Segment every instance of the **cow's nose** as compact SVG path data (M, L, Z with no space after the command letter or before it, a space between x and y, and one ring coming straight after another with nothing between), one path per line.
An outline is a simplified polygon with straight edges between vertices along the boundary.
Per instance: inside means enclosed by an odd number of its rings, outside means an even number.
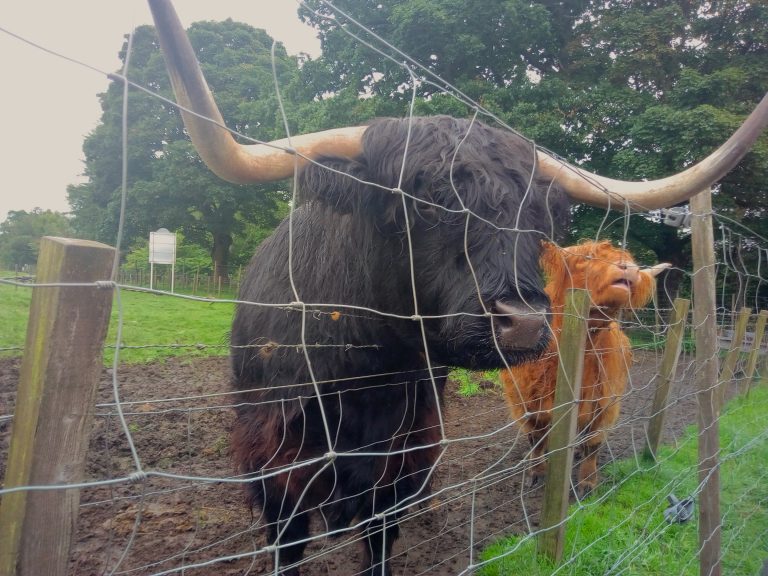
M529 306L520 306L496 300L491 308L493 323L496 330L499 346L504 350L531 350L538 347L547 328L546 313L542 310L538 310Z
M629 286L634 286L638 282L639 278L639 266L632 264L620 266L625 280L631 285Z

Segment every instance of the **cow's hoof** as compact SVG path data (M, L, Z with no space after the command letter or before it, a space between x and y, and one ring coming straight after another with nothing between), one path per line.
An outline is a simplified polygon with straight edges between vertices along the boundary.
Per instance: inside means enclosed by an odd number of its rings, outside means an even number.
M543 485L544 481L544 474L534 472L528 475L528 489L532 489L540 485Z
M596 482L586 481L582 481L577 485L576 490L577 495L579 500L586 498L593 492L596 487Z

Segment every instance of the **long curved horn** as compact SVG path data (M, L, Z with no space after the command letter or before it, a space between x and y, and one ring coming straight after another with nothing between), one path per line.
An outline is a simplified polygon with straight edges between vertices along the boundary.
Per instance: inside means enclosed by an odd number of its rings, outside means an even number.
M240 145L225 128L223 120L203 76L189 40L169 0L149 0L150 5L171 81L189 134L201 157L211 170L225 180L242 184L279 180L293 175L296 163L326 155L353 158L362 153L362 136L367 127L350 127L302 135L263 144ZM654 181L634 182L615 180L597 175L559 160L541 150L537 150L537 161L541 175L557 180L566 193L575 200L596 206L621 209L628 203L630 208L643 211L670 206L682 202L718 181L739 162L768 124L768 96L767 94L740 128L719 148L699 163L678 174Z
M236 142L229 131L224 128L224 121L204 78L191 44L172 5L169 0L148 0L177 102L181 106L183 120L196 149L207 166L222 179L239 184L274 181L293 176L296 162L303 162L302 156L312 159L325 155L348 157L358 156L362 151L362 135L367 127L342 128L292 137L265 144L243 145Z
M735 167L768 125L768 93L734 134L722 145L710 155L695 165L677 174L662 179L640 182L616 180L600 176L561 161L539 150L537 157L541 173L556 180L569 196L575 200L600 207L623 209L625 201L633 209L644 211L671 206L684 201L715 183Z
M668 269L672 268L672 263L660 263L655 265L648 268L643 269L642 271L648 274L653 277L657 276Z

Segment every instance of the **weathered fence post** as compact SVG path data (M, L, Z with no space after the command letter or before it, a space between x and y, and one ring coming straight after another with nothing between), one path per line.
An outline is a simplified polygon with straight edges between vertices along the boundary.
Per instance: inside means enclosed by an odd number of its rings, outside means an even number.
M758 361L758 368L757 366L758 377L762 379L768 377L768 354L764 354L762 358L763 359Z
M35 287L33 291L4 486L5 489L23 486L47 486L83 481L84 463L98 382L103 363L102 356L111 308L113 292L108 285L103 288L92 286ZM3 495L0 507L0 576L63 575L67 573L70 544L75 530L80 497L78 489L56 489L52 490L10 492ZM107 245L89 241L46 237L41 242L36 282L42 284L90 283L109 279L115 250Z
M751 312L750 308L745 307L740 310L734 328L732 341L720 372L720 379L718 385L719 400L721 409L724 404L727 390L735 375L736 365L741 354L747 327Z
M562 557L565 531L565 519L568 508L575 435L577 427L578 403L582 381L587 319L589 315L590 299L588 291L579 289L570 289L567 294L562 331L559 343L559 364L555 394L548 437L547 460L547 474L538 540L538 551L548 556L559 563Z
M745 370L745 376L747 384L746 396L748 396L752 388L754 374L761 349L763 339L768 318L768 310L762 310L759 315L756 324L753 345L748 358Z
M654 459L661 441L663 425L671 387L671 383L675 375L678 361L682 346L686 320L689 308L690 300L678 298L673 303L673 314L668 333L660 370L658 383L653 402L650 419L647 430L647 438L648 444L645 454L649 459Z
M717 390L718 374L718 350L715 287L715 261L712 219L711 190L707 189L693 196L690 201L693 268L693 320L696 348L696 361L695 380L698 391L698 477L701 487L698 498L699 522L699 560L701 576L721 576L721 536L719 458L719 419L721 407Z

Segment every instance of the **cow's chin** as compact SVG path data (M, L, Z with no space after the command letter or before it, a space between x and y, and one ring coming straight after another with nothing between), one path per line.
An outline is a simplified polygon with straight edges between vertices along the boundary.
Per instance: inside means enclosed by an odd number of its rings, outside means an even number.
M430 357L436 363L475 370L488 370L514 366L535 360L546 350L550 337L549 331L545 331L537 344L534 348L504 348L498 345L499 338L494 338L487 325L481 328L477 327L452 335L445 335L430 347Z

